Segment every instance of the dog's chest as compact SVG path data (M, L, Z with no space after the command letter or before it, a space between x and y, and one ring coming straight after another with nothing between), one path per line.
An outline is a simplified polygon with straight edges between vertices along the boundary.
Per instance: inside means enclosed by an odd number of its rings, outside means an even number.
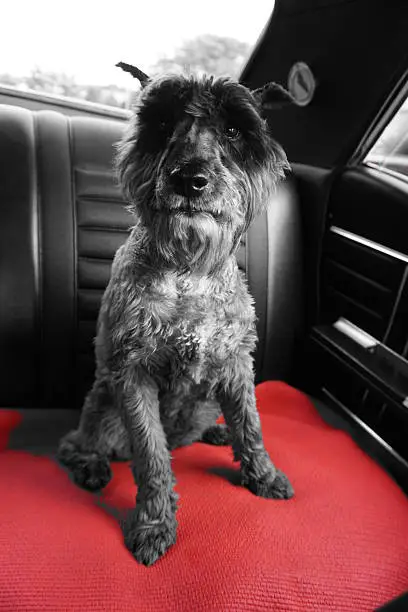
M157 327L158 331L155 337L145 336L149 370L160 372L161 376L172 378L180 376L181 374L189 376L198 382L201 377L204 364L209 351L210 338L214 335L216 324L216 315L212 301L206 287L199 280L177 279L173 286L169 286L169 280L163 290L167 290L168 295L172 295L171 304L167 304L166 310L161 313L160 321ZM158 312L158 308L151 302L151 308Z
M187 364L193 364L203 358L213 321L212 310L209 303L209 297L203 293L199 283L195 284L187 280L177 282L177 294L172 315L164 325L161 337L162 347L172 353L172 358L181 360Z
M228 281L228 277L214 281L199 277L183 277L175 274L159 277L146 283L140 283L134 295L134 299L127 302L126 311L120 320L125 324L119 329L115 328L116 339L123 338L121 352L133 363L141 363L161 384L170 385L181 376L185 376L197 382L212 376L212 371L223 366L228 358L238 350L241 341L246 336L254 320L254 313L251 300L244 283L238 279L234 284Z
M205 345L205 339L201 329L189 325L181 322L177 325L169 329L167 334L163 338L162 350L169 352L169 358L190 366L200 361L204 355Z

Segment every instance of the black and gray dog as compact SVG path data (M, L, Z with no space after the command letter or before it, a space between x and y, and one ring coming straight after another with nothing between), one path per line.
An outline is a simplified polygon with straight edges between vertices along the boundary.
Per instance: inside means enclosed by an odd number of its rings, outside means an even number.
M274 466L264 446L254 392L253 352L256 344L255 311L243 273L238 269L235 255L240 239L255 216L264 210L289 164L281 147L273 140L262 111L291 97L284 89L272 82L255 92L227 78L191 78L178 76L144 80L139 101L127 134L118 147L118 168L121 183L136 221L127 242L116 252L110 280L102 301L95 340L96 372L94 384L86 399L78 429L63 437L58 452L59 461L69 468L77 484L91 491L104 487L111 478L109 459L131 459L131 467L138 488L136 504L124 524L125 543L136 559L147 566L156 562L176 540L176 519L177 497L171 463L171 450L197 441L232 445L235 460L240 461L242 484L258 496L285 500L294 494L287 477ZM226 425L215 423L222 412Z

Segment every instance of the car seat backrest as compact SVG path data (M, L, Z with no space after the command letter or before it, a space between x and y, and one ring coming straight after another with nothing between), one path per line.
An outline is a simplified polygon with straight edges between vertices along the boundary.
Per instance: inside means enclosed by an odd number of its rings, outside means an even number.
M52 111L32 111L10 106L0 106L0 405L21 407L40 406L58 407L80 405L92 379L94 369L93 340L100 301L109 278L112 258L127 236L133 220L126 209L112 169L114 145L122 136L124 124L118 120L71 117ZM300 267L297 203L293 190L286 186L280 193L269 213L255 221L239 246L238 263L247 273L251 291L256 301L260 339L256 359L258 378L270 377L274 373L284 373L290 357L291 338L297 316L293 307Z

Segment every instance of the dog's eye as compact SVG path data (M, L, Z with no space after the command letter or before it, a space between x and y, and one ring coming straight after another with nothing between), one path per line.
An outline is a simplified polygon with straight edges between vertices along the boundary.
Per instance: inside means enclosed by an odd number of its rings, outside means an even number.
M162 116L158 118L158 127L161 132L168 132L173 129L175 120L173 116L160 115Z
M237 139L240 135L239 129L234 126L230 125L229 125L225 128L224 132L227 138L231 140L233 140Z

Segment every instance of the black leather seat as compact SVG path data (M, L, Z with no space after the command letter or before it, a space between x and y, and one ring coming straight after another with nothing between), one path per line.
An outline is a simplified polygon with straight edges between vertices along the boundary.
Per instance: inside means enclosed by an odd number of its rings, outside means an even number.
M100 299L109 278L111 262L116 250L126 238L132 219L126 211L112 168L114 145L121 137L124 125L120 120L69 117L53 111L34 112L11 106L0 106L0 368L1 375L0 405L4 407L69 407L81 405L84 395L92 380L94 366L93 340ZM290 365L296 332L300 319L301 279L301 255L298 204L293 187L287 182L279 191L267 214L256 220L241 243L238 254L239 265L246 271L250 289L255 299L258 318L259 345L256 357L257 380L284 378Z

